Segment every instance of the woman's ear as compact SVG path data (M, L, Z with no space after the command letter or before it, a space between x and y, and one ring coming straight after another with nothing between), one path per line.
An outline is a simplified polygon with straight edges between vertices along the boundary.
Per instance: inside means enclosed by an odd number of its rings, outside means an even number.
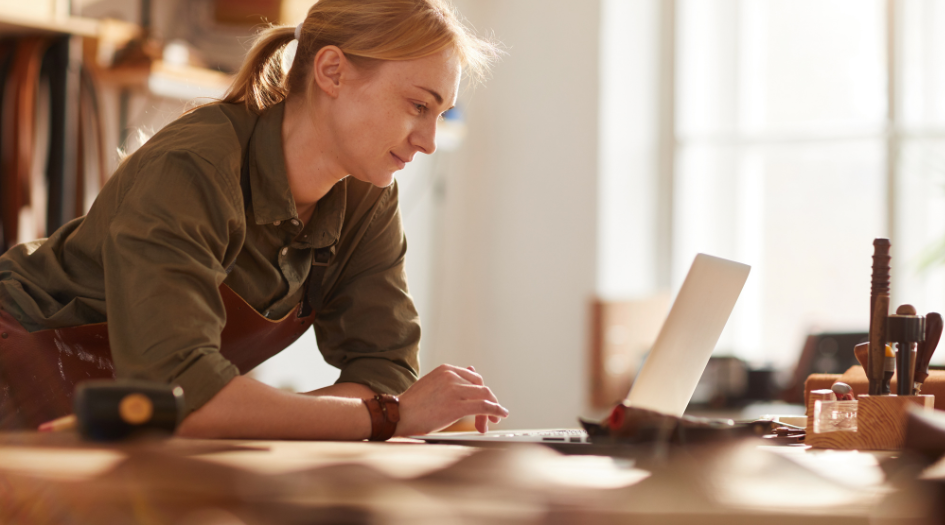
M314 59L313 69L314 75L314 82L322 92L333 98L337 97L342 81L342 77L349 64L344 54L337 46L329 45L319 50Z

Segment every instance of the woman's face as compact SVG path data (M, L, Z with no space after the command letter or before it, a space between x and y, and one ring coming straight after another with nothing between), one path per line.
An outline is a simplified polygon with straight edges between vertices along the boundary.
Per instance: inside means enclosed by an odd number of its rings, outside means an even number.
M450 49L434 55L409 61L385 61L373 68L363 71L352 67L347 81L342 82L333 105L331 118L337 140L336 146L341 166L351 176L379 187L386 187L392 183L394 172L402 169L419 153L432 154L436 148L435 139L437 123L441 115L455 104L461 75L461 65Z

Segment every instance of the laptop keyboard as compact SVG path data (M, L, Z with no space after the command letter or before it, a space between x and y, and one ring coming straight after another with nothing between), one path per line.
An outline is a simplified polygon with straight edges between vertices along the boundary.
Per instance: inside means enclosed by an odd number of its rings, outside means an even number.
M587 435L585 431L581 429L562 429L564 430L541 431L516 433L519 435L533 437L541 437L542 441L553 442L571 442L578 443L583 442Z

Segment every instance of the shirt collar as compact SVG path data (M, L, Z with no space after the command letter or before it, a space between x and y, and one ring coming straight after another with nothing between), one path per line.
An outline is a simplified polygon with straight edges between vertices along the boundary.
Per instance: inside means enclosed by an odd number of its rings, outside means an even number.
M297 210L289 187L284 157L281 133L284 111L284 104L280 103L270 108L261 115L251 137L248 150L253 209L256 223L263 224L289 220L297 216Z
M289 187L285 163L281 133L284 111L284 103L279 103L269 109L261 115L251 137L248 150L253 210L256 224L268 224L297 218L298 213ZM326 247L335 244L340 237L343 224L347 198L347 177L338 182L317 204L310 221L304 229L310 232L303 243L316 248Z

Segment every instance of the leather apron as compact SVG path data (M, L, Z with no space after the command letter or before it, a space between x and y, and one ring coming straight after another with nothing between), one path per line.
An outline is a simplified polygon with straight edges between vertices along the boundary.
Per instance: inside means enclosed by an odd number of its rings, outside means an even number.
M72 413L72 397L77 384L85 380L115 378L115 373L109 345L107 323L92 324L66 328L43 330L31 333L24 328L8 313L0 308L0 430L34 429L41 423ZM299 316L301 303L280 321L265 318L226 285L222 285L220 291L226 309L227 321L221 335L220 352L244 374L287 347L301 336L314 321L314 312L309 309L308 316Z

